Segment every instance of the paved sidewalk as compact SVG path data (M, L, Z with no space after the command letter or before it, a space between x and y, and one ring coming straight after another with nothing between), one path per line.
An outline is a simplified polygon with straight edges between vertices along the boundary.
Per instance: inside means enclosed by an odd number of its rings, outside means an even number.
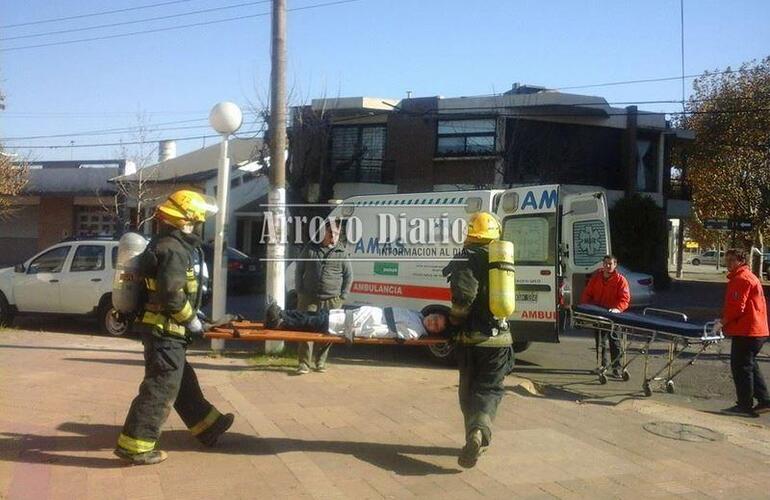
M207 397L221 409L237 413L233 429L214 450L204 450L193 441L176 415L167 422L161 446L171 454L168 462L152 467L124 467L110 453L142 374L141 347L135 340L7 330L0 332L0 498L18 499L203 498L478 498L594 498L701 497L764 498L770 489L770 429L753 422L669 406L652 400L629 400L616 405L585 404L539 396L529 382L512 376L495 428L493 445L474 470L460 470L455 459L462 442L461 416L456 401L456 372L439 368L378 366L369 362L336 364L326 373L295 377L281 369L250 369L243 360L207 357L201 350L191 356ZM696 424L715 432L670 434L691 441L661 437L644 430L670 430L666 422Z

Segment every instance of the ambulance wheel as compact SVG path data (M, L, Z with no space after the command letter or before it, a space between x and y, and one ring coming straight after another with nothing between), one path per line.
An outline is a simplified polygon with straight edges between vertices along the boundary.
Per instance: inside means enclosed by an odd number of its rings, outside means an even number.
M652 396L652 391L649 382L645 382L643 385L643 388L644 394L647 398L648 397Z
M428 346L427 348L432 358L437 361L448 366L452 366L456 365L456 353L454 345L447 343L442 344L433 344Z
M676 393L675 392L675 386L673 380L668 380L666 383L666 392L670 394Z
M9 326L13 321L14 317L13 312L7 300L4 295L0 292L0 326Z
M131 321L123 317L120 317L117 312L113 307L111 301L111 297L107 295L107 298L102 300L102 303L97 312L99 325L102 332L112 336L122 336L130 331Z
M608 379L605 373L600 373L598 377L599 383L603 385L607 384L608 380Z
M514 342L513 345L513 349L515 353L521 353L525 351L531 346L531 342L523 341L519 341L521 342Z

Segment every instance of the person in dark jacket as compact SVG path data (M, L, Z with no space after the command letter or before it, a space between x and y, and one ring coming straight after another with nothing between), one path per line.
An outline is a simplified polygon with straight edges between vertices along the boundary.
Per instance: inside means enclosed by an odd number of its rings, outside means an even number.
M340 225L332 221L327 221L323 240L319 243L310 242L303 248L295 268L295 286L298 301L297 310L315 312L322 310L341 309L352 286L352 267L346 255L344 242L340 237ZM298 346L298 358L299 364L296 373L300 375L309 373L313 360L317 372L325 372L331 343L315 343L315 356L313 356L314 342L300 342Z
M629 285L627 279L617 271L617 258L612 255L606 255L603 259L602 268L591 277L581 296L581 303L595 305L603 307L614 313L622 312L629 308L631 298ZM606 332L595 331L597 351L601 348L601 358L602 370L608 369L611 361L612 375L617 378L622 378L620 352L620 339ZM607 353L607 346L608 342L610 354L609 359Z
M724 254L728 271L728 282L724 302L722 316L715 326L732 339L731 354L731 368L737 395L736 405L723 411L729 414L751 417L757 417L759 412L770 411L770 394L756 359L769 335L766 300L761 282L751 271L748 265L746 252L739 249L731 249ZM756 398L757 405L753 406Z
M202 293L203 260L200 239L195 233L195 228L205 220L206 215L217 211L212 201L193 191L183 190L174 193L158 207L156 216L161 222L161 233L152 239L142 257L147 293L147 300L137 322L144 346L145 374L137 396L132 402L115 450L117 456L130 464L143 465L161 463L168 455L156 447L162 428L173 406L194 437L205 446L213 446L221 435L233 424L233 414L221 414L203 395L193 368L186 360L186 348L192 336L203 334L203 325L198 316Z
M477 212L470 217L467 236L462 251L443 271L450 284L452 306L450 312L450 322L454 329L459 372L458 396L461 410L464 418L466 442L458 458L458 464L465 468L474 467L480 455L490 443L492 438L492 424L505 391L504 380L513 367L512 337L507 325L503 328L495 321L489 307L489 243L501 237L500 224L492 214L485 212Z

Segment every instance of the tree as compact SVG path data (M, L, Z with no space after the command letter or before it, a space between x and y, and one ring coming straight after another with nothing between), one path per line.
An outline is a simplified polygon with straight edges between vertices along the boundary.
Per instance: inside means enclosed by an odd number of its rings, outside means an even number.
M694 81L692 94L686 106L686 113L677 125L695 131L695 141L684 151L687 158L688 178L692 187L694 216L693 232L700 235L704 219L711 218L746 219L752 221L753 231L745 235L750 243L761 249L770 229L770 56L761 61L746 63L736 70L706 72Z
M14 210L13 197L19 195L22 191L28 180L28 166L22 162L14 162L15 155L10 155L4 152L0 144L0 217L6 217L11 215Z

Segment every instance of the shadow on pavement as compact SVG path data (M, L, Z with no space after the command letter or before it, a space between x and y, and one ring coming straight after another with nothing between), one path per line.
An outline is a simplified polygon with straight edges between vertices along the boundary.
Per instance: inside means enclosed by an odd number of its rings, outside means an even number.
M457 456L459 449L446 447L359 442L308 440L269 437L265 438L233 432L224 435L215 448L204 448L194 440L186 430L173 430L163 433L159 447L171 453L175 451L197 451L208 454L255 455L271 455L292 452L334 453L351 456L375 466L402 476L419 476L435 474L452 474L462 472L457 469L449 469L408 455L439 456ZM124 467L123 463L116 458L108 458L89 456L95 452L111 451L121 430L119 426L68 422L59 426L56 431L74 434L69 436L24 434L1 432L0 461L17 462L98 469Z

